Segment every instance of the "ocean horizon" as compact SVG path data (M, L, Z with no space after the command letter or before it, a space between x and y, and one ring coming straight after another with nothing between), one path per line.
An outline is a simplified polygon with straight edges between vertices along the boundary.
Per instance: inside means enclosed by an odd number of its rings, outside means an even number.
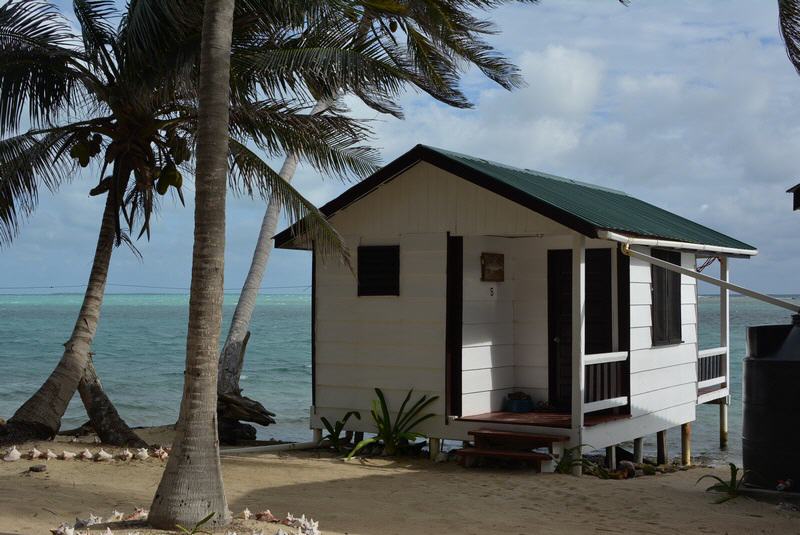
M188 306L188 293L140 293L112 292L106 294L97 335L93 345L95 365L105 389L126 421L133 427L170 424L176 421L182 386ZM308 420L311 397L311 302L309 293L261 294L254 315L241 383L244 393L259 401L276 414L277 423L268 427L258 427L258 438L297 441L311 440ZM0 417L7 418L40 385L56 364L71 330L82 298L80 293L0 294L0 371L7 385L0 394ZM716 405L698 406L697 420L693 426L693 455L701 461L716 464L729 461L741 462L741 372L745 349L746 326L790 322L788 312L743 296L732 296L730 321L731 337L731 394L729 448L721 452L718 443L718 409ZM698 335L701 349L719 346L719 298L714 295L701 295L698 305L699 315ZM80 426L87 419L77 395L65 415L62 429ZM223 339L238 297L238 292L230 292L224 298ZM679 455L680 433L677 428L667 434L671 455ZM645 452L655 451L655 437L646 437ZM798 295L784 294L785 298L797 299Z

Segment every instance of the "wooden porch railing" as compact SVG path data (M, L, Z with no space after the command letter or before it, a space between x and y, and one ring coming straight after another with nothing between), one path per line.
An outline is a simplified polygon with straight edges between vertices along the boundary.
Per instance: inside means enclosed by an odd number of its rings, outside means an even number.
M608 353L584 355L585 371L584 405L583 410L584 414L613 408L622 407L628 404L628 391L629 387L628 374L629 367L628 362L629 353L626 351Z
M727 381L727 365L728 347L718 347L713 349L700 350L698 354L697 373L698 384L697 385L698 391L717 386L721 388Z

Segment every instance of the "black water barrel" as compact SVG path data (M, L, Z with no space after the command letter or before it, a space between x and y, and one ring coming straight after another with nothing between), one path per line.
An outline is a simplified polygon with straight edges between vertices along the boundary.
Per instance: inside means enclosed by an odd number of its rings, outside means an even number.
M800 316L794 315L792 324L749 327L747 333L747 356L744 360L743 399L743 465L747 471L746 480L750 484L774 490L780 481L793 480L793 490L800 490L800 413Z

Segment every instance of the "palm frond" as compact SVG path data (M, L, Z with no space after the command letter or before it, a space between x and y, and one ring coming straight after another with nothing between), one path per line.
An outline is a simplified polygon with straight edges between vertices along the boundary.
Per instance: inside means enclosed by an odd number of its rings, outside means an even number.
M230 129L234 138L241 139L250 139L269 155L295 154L309 162L316 170L345 180L352 176L363 177L377 171L380 156L377 151L359 143L371 136L371 132L363 121L358 121L334 111L312 114L303 114L289 104L271 101L259 101L251 103L243 103L231 109Z
M324 257L337 257L350 267L350 255L342 238L318 209L287 182L280 177L267 163L245 145L237 140L231 138L229 156L231 169L230 178L230 187L236 192L250 192L257 191L270 202L277 202L285 209L288 220L299 224L301 233L314 242L315 248Z
M800 73L800 0L778 0L780 26L786 49L787 55L799 75Z
M6 139L0 140L0 246L10 244L17 233L21 219L31 214L36 207L41 185L53 192L63 183L70 179L75 166L64 151L72 133L67 128L43 135L28 133Z
M109 80L116 79L116 61L111 58L109 49L116 54L116 32L110 21L111 18L117 16L117 10L114 0L73 0L74 13L81 27L81 33L83 40L84 52L90 59L89 65L97 65Z
M0 135L18 129L23 112L27 109L31 124L35 126L52 120L81 99L83 76L76 66L81 58L79 53L71 49L69 45L75 38L67 23L49 3L37 0L12 0L0 6Z

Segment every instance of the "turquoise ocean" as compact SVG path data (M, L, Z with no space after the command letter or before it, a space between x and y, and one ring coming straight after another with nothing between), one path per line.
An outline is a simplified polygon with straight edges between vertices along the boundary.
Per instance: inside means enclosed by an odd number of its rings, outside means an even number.
M188 296L176 294L108 294L105 300L94 346L95 364L105 388L124 418L134 427L173 423L176 419L181 391L185 354ZM259 430L259 437L289 440L309 440L308 417L311 381L310 295L305 294L261 295L255 312L241 384L245 394L260 401L277 415L277 424ZM77 294L5 295L0 295L0 416L6 418L38 387L60 358L63 344L69 336L82 296ZM735 296L731 298L732 402L730 413L730 444L727 451L720 451L718 445L718 408L714 405L698 406L698 419L693 428L693 454L710 462L739 461L741 457L741 371L745 350L746 326L789 322L789 314L781 309L744 297ZM719 346L719 301L717 297L701 296L699 302L699 337L701 349ZM65 417L64 428L78 426L87 420L76 396ZM236 303L236 295L228 295L224 303L225 330ZM668 436L671 455L679 452L679 431L673 430ZM653 436L645 449L654 449Z

